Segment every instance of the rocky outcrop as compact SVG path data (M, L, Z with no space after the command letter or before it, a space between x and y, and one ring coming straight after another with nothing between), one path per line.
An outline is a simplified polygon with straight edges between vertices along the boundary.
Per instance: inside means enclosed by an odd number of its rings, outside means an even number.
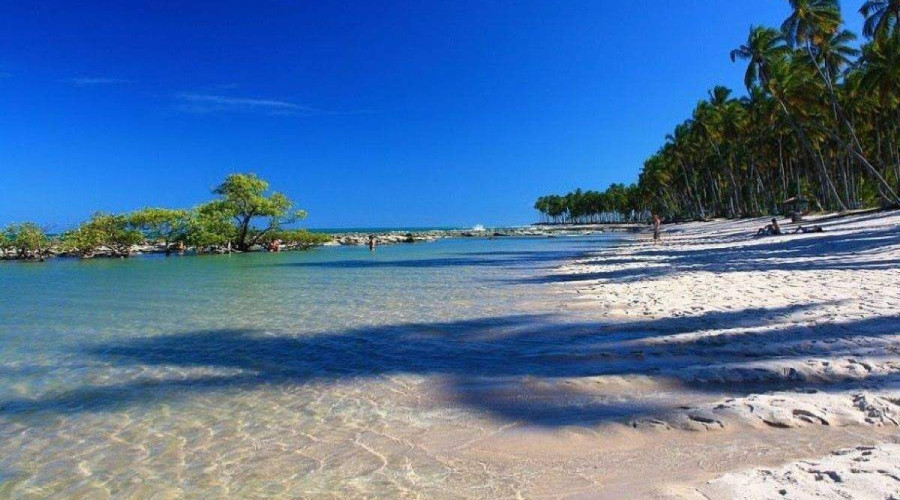
M541 225L505 228L485 229L428 230L424 231L394 231L371 233L351 232L334 234L331 245L363 246L368 244L370 235L374 238L376 245L386 245L402 243L413 243L428 242L448 238L479 238L490 239L504 237L539 237L574 236L601 233L609 231L629 231L645 226L624 224L614 225L601 225L557 225L553 226Z

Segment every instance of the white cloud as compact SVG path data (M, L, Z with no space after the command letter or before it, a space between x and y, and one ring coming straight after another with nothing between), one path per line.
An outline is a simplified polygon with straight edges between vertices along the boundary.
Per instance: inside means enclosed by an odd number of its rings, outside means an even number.
M129 80L119 78L99 77L79 77L69 79L68 81L73 84L81 87L88 86L111 85L120 84L129 82Z
M290 102L281 100L254 98L245 98L205 94L181 93L176 96L179 102L176 108L181 111L196 113L239 112L257 112L269 114L314 114L317 110Z

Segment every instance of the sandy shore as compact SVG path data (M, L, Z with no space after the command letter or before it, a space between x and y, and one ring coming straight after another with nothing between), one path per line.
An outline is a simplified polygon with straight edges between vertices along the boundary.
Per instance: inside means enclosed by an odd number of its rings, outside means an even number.
M653 246L647 232L549 241L499 240L390 260L384 251L374 259L271 259L291 266L243 268L235 263L262 264L266 259L192 259L88 265L70 263L11 267L13 296L0 303L0 319L14 355L5 358L0 406L0 498L243 498L576 499L617 498L900 498L900 212L856 215L822 221L825 233L752 238L764 219L665 226L663 244ZM339 320L300 305L333 301ZM85 286L86 276L114 280L117 286ZM343 274L360 278L332 282Z
M611 430L598 465L603 473L583 475L595 487L560 495L574 497L825 498L889 498L900 493L900 387L900 211L819 219L825 233L751 238L766 219L667 225L661 244L655 246L645 234L559 267L543 280L557 284L561 294L577 294L574 310L599 312L602 328L611 332L602 352L585 352L624 365L620 379L631 410L623 412L623 423L632 430ZM581 393L609 395L610 376L592 385L582 378ZM651 402L681 400L676 407Z

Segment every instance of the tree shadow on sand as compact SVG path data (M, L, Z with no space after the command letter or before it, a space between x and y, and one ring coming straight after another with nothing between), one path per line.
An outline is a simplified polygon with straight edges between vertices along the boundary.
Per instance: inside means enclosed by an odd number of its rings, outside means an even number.
M115 411L129 405L149 405L215 391L246 390L275 385L290 386L409 374L432 377L446 389L451 404L499 418L541 426L583 425L655 414L673 409L659 398L624 397L620 394L581 390L574 382L592 377L646 377L669 383L680 391L732 397L767 390L780 390L818 385L825 390L839 387L843 380L803 381L786 372L760 373L751 363L763 360L800 361L813 357L853 356L860 350L884 347L898 331L900 316L798 326L784 319L813 313L816 304L708 313L699 316L622 323L564 322L554 316L522 315L449 322L398 324L319 334L289 333L276 334L247 330L195 331L130 339L85 347L86 354L113 367L150 367L182 369L178 378L140 378L111 385L83 387L66 392L0 402L0 415L14 419L39 414ZM715 373L734 373L747 369L754 383L736 383ZM183 374L187 368L213 369L194 376ZM711 330L721 332L714 335L700 335Z
M755 244L737 247L665 248L667 247L635 248L628 257L597 258L586 260L585 265L626 265L630 267L571 274L553 274L509 280L505 283L565 283L595 281L626 283L658 278L681 272L711 272L716 273L762 271L783 271L862 270L900 269L900 259L858 259L872 252L883 252L891 247L900 246L900 229L883 229L862 232L849 236L845 234L829 234L806 238L789 235L770 237Z

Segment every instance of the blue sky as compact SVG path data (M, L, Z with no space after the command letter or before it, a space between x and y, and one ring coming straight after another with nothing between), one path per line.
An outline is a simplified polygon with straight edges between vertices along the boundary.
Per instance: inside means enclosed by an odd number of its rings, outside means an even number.
M531 223L533 200L541 194L634 181L644 159L657 149L666 135L716 83L740 89L744 66L731 63L727 54L745 39L750 24L778 25L787 14L787 0L722 0L365 2L227 1L211 2L0 2L0 223L31 219L61 230L99 210L125 211L145 206L191 206L210 198L209 189L230 172L254 171L309 211L309 227L473 225ZM860 32L859 2L844 2L849 28Z

